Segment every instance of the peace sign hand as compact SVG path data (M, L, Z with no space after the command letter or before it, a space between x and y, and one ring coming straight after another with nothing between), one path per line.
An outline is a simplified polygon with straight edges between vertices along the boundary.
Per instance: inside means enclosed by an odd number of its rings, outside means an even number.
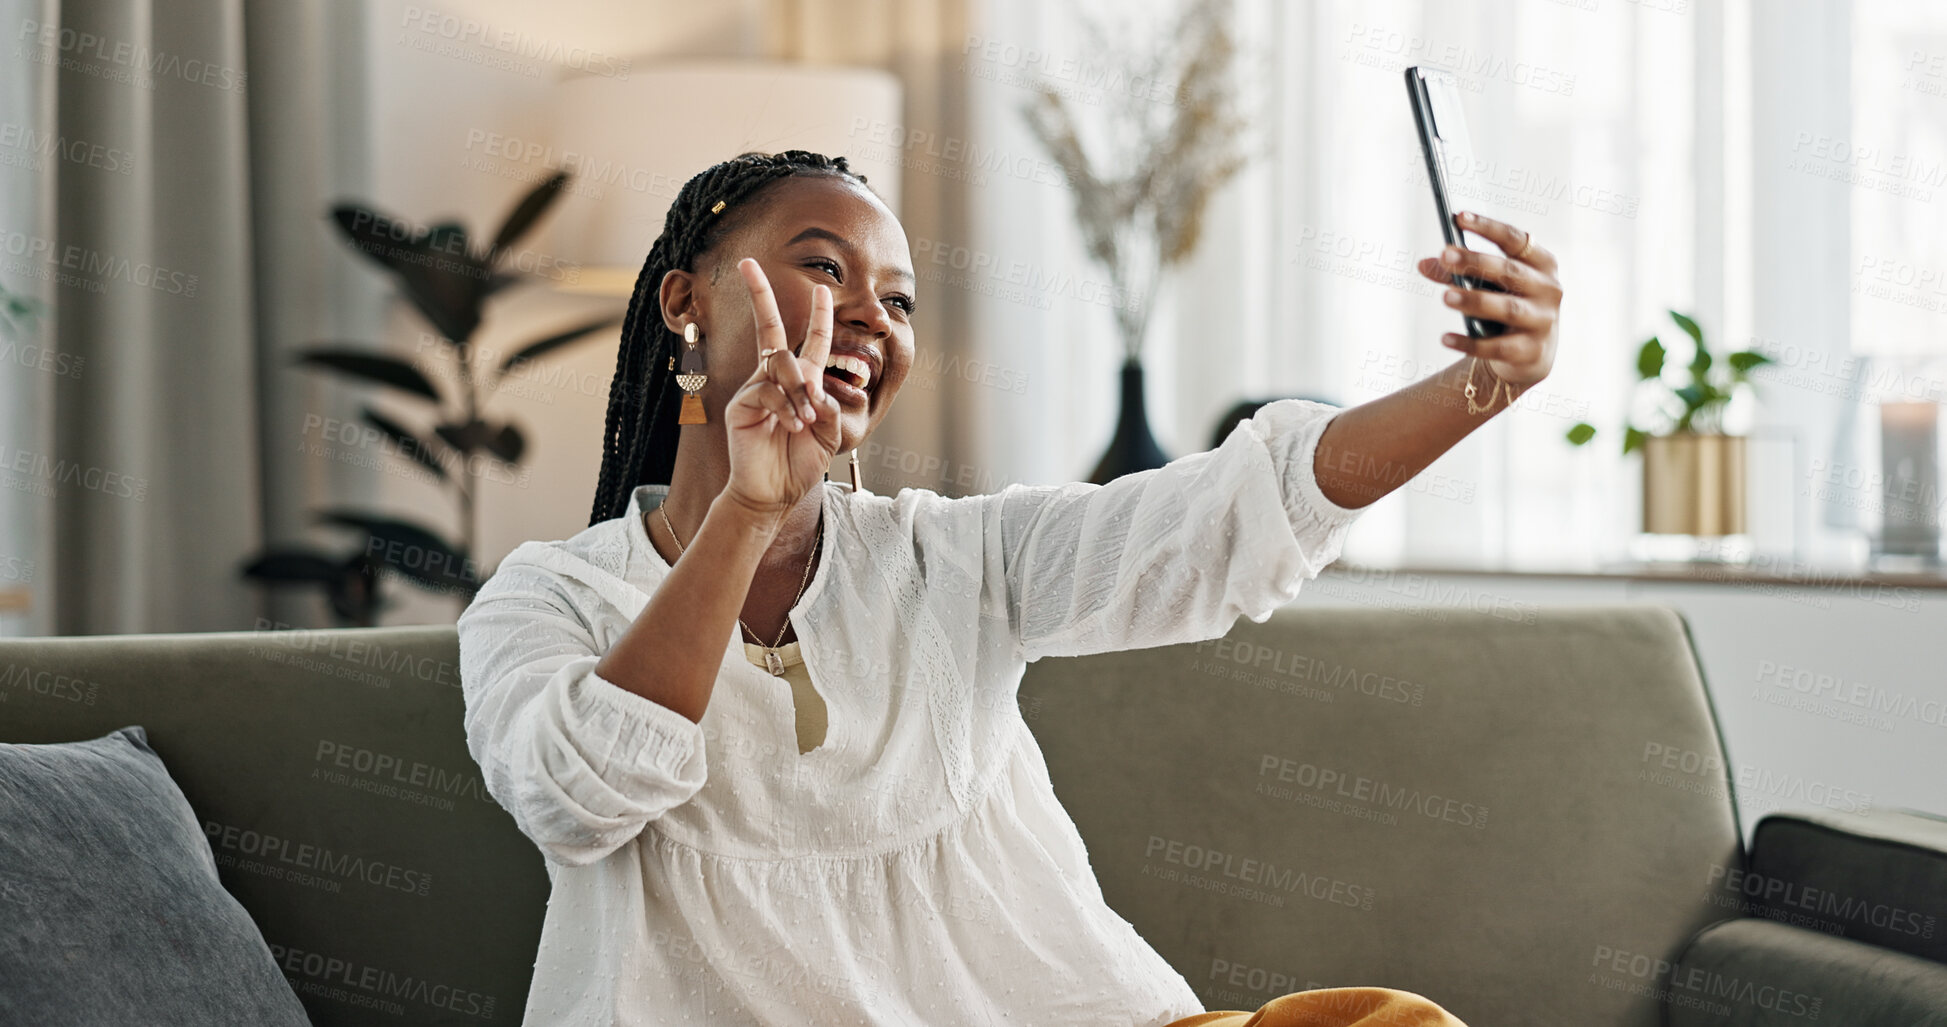
M814 285L810 324L796 354L791 349L772 289L758 261L747 257L737 264L751 295L760 355L753 373L726 405L725 418L729 442L730 476L725 492L753 509L783 513L824 477L840 443L838 403L824 392L823 376L833 337L833 299L828 286Z

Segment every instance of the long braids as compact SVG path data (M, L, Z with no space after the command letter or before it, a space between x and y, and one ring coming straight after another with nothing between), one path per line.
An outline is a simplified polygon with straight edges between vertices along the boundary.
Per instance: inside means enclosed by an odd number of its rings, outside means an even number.
M697 260L723 236L725 225L769 185L785 177L805 175L844 176L865 185L865 176L848 169L845 158L791 149L777 154L745 153L704 170L686 182L669 209L662 232L651 247L637 279L621 331L621 339L606 418L602 464L589 525L624 515L634 490L642 484L669 484L673 475L679 432L670 359L682 340L664 324L659 298L662 279L672 269L695 271Z

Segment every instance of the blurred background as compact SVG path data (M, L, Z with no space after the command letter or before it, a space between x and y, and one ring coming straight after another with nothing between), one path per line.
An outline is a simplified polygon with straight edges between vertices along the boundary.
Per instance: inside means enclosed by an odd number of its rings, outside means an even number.
M1356 405L1448 367L1438 336L1458 324L1412 265L1441 244L1401 74L1411 64L1449 69L1463 97L1473 156L1447 169L1456 205L1515 223L1560 257L1565 292L1559 360L1550 379L1361 518L1341 560L1300 601L1491 611L1519 620L1545 603L1641 599L1677 605L1690 620L1734 753L1799 775L1795 786L1741 781L1748 816L1803 797L1808 782L1875 802L1937 807L1947 706L1934 639L1947 620L1939 556L1938 417L1947 327L1947 6L1918 0L1598 0L1047 3L1040 0L558 0L0 0L0 596L0 631L21 636L451 622L499 557L525 539L565 539L588 525L625 292L683 179L735 151L799 146L847 155L902 217L920 276L919 360L893 415L856 456L867 487L972 494L1140 465L1142 428L1165 457L1209 448L1242 405L1290 395ZM1107 226L1076 217L1086 189L1149 201L1150 214Z

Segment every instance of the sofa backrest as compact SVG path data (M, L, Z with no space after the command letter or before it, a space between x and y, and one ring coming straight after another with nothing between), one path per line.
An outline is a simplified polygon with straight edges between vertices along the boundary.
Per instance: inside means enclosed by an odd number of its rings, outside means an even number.
M250 913L316 1025L330 1027L377 1023L464 1024L520 1022L550 888L541 855L487 793L465 743L456 631L448 626L334 630L0 639L0 742L61 742L93 737L139 723L204 825L223 883Z
M1740 859L1739 837L1713 718L1683 623L1668 609L1637 607L1470 612L1290 607L1260 625L1242 619L1223 641L1033 663L1019 697L1060 797L1080 829L1107 900L1197 987L1209 1008L1251 1008L1274 995L1313 986L1377 984L1422 992L1472 1022L1655 1023L1654 970L1702 925L1732 914L1701 902L1712 875ZM516 1022L524 1006L549 888L541 857L488 795L465 745L455 629L447 627L0 639L0 742L69 742L140 723L203 821L225 885L250 911L316 1024Z
M1469 1023L1658 1024L1662 971L1700 927L1737 914L1705 901L1713 883L1740 864L1741 841L1715 721L1683 621L1668 608L1632 607L1468 610L1286 607L1261 625L1242 618L1224 640L1031 664L1019 697L1059 795L1085 840L1105 898L1191 982L1210 1009L1252 1009L1277 994L1314 987L1376 985L1421 992Z

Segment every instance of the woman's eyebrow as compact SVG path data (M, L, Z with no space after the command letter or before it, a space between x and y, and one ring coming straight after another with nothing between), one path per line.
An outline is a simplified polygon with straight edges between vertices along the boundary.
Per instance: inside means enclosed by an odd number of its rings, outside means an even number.
M839 247L849 258L856 259L857 255L856 247L847 239L829 230L814 226L805 229L789 240L785 245L792 246L804 241L815 239L826 240ZM897 266L888 265L881 269L882 273L911 282L915 280L913 273Z

